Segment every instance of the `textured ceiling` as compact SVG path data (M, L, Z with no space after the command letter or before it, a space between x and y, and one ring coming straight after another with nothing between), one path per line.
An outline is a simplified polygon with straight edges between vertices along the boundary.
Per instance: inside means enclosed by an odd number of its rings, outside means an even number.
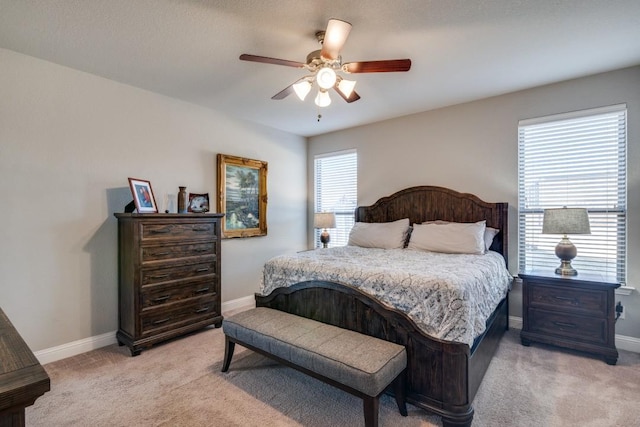
M640 0L413 0L409 1L235 0L0 0L0 47L22 53L217 110L233 116L305 136L314 135L558 81L640 64ZM354 25L342 53L343 61L411 58L413 63L410 72L351 75L357 80L356 90L362 98L349 105L335 95L331 106L321 110L322 120L316 121L318 111L311 96L303 103L293 95L277 102L269 98L304 75L305 70L237 60L240 54L247 53L304 62L308 53L319 48L314 32L324 30L330 17L349 21Z

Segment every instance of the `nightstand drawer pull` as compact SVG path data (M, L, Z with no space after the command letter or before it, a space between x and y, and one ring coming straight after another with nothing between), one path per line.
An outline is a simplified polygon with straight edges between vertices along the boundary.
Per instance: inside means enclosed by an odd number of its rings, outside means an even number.
M153 299L154 302L160 302L168 300L170 297L170 295L163 295L165 296L158 297Z
M192 228L193 231L200 232L206 232L210 230L210 228L209 227L205 227L199 226L201 227L196 226Z
M558 296L554 296L555 299L563 301L568 301L575 305L577 305L579 304L578 300L575 299L577 298Z
M196 314L198 314L206 312L210 310L210 307L204 307L206 308L202 308L195 311Z
M153 324L153 325L157 325L168 322L171 318L169 317L170 318L166 318L154 321Z
M197 272L202 272L209 271L209 267L205 267L207 268L200 268L195 271Z
M557 326L562 327L572 328L576 328L577 326L576 324L570 323L554 321L553 323Z
M165 275L161 275L149 276L151 280L152 279L164 279L169 277L169 275L167 274L163 274Z
M169 255L172 253L168 252L160 252L153 254L156 256L164 256Z
M209 291L209 289L211 288L208 287L204 288L198 289L193 292L197 293L201 293Z

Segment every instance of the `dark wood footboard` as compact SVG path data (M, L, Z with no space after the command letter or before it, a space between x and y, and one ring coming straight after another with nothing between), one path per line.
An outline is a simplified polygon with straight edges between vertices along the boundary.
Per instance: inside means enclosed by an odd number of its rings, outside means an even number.
M443 341L422 333L411 319L398 310L385 306L367 294L349 285L323 281L306 281L288 287L276 289L268 296L256 295L256 306L276 309L362 333L406 346L408 356L407 401L417 406L441 416L445 426L465 426L471 424L474 411L472 405L473 399L500 339L508 326L507 299L503 300L488 322L486 332L477 340L472 349L466 344Z

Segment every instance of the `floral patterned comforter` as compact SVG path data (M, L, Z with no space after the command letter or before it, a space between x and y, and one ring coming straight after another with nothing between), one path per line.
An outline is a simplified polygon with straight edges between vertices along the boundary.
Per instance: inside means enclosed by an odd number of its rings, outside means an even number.
M445 254L406 249L378 249L344 246L303 252L275 257L264 265L261 292L265 296L278 287L286 287L305 280L323 280L350 284L375 297L385 304L404 312L428 335L447 341L461 342L472 346L475 338L484 332L487 320L498 304L506 295L513 280L505 265L504 258L499 254L491 251L483 255Z

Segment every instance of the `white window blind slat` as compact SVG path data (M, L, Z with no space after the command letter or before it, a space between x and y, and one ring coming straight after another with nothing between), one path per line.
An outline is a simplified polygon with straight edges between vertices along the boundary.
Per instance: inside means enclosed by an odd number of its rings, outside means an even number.
M314 182L315 192L315 212L334 212L336 216L336 228L328 230L331 238L328 247L347 245L349 233L354 224L354 212L357 205L357 152L349 150L336 153L331 153L315 156ZM321 247L320 236L321 230L316 229L314 233L314 247Z
M519 192L519 270L542 269L552 270L560 264L555 254L555 247L562 236L541 234L544 209L564 206L588 208L592 234L568 236L578 249L578 255L571 263L579 271L602 274L624 283L626 276L626 123L627 117L626 104L520 121L518 130Z

